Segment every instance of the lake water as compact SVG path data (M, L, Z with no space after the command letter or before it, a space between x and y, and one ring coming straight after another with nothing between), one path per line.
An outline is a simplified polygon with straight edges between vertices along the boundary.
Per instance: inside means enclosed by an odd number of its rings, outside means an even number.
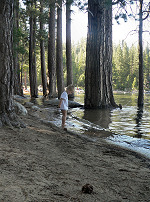
M119 94L114 94L115 100L117 104L121 104L123 108L121 109L114 109L112 110L106 109L86 110L78 108L79 109L72 109L72 115L81 119L86 120L88 124L92 123L94 127L101 128L105 129L106 131L110 131L114 134L106 138L106 140L119 145L133 150L141 153L145 155L150 158L150 94L145 94L144 101L144 106L143 110L138 110L137 105L137 100L138 94L124 93ZM79 95L75 97L75 101L84 104L84 95ZM80 130L84 130L83 129L78 122L75 128L80 127Z
M137 105L137 99L138 95L129 93L114 93L115 100L117 104L121 104L123 108L121 109L115 109L111 110L107 109L86 110L82 108L73 108L69 109L66 122L68 130L73 131L79 134L85 138L89 139L92 141L101 141L101 138L105 138L108 141L114 144L117 144L121 146L138 152L143 154L149 158L150 158L150 94L145 94L144 101L144 107L142 111L138 110ZM61 127L61 112L55 107L45 106L49 115L48 114L47 120L59 127ZM75 101L81 103L79 104L84 104L84 94L80 94L75 96ZM43 103L41 98L37 99L37 104L41 104ZM105 134L104 131L108 131Z

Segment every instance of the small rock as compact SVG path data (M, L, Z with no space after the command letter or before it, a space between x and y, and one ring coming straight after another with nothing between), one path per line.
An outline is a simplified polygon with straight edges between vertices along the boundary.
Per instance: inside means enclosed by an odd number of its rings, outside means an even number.
M30 106L31 108L34 104L30 102L25 102L24 106L25 104L25 106L30 108Z
M14 105L16 113L23 115L27 115L27 113L28 113L26 108L21 104L15 101L14 100Z
M30 107L34 110L39 110L40 108L36 106L35 106Z
M59 99L53 99L49 100L45 100L44 103L45 105L58 106L59 102L60 102ZM84 106L79 103L74 101L68 100L68 104L70 108L82 107Z
M3 125L1 119L0 121L0 129Z

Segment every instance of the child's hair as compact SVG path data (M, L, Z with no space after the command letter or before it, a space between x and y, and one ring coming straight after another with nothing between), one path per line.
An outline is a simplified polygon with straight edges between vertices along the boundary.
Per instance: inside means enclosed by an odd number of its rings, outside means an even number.
M69 91L67 90L71 91L74 91L74 87L71 83L71 85L67 86L66 90Z

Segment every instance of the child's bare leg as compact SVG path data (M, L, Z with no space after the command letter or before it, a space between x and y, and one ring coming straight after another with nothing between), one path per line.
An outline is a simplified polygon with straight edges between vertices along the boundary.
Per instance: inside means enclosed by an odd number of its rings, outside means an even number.
M62 110L62 128L64 129L67 115L67 111L66 110Z

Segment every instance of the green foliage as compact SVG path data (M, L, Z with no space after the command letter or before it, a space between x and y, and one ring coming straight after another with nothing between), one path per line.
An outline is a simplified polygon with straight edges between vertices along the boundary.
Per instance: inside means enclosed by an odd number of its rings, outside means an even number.
M132 90L136 90L137 89L136 85L137 87L137 81L136 77L135 77L132 84Z
M84 85L85 78L84 73L85 75L85 69L86 53L86 41L85 39L81 39L80 43L76 44L78 45L73 45L72 52L73 71L73 81L75 86L79 86L84 87L85 83Z
M73 82L75 86L77 86L84 87L85 75L85 68L86 52L86 39L81 39L81 41L77 44L72 44L72 60L73 76ZM66 55L65 44L63 44L63 66L64 76L64 80L65 86L67 83L67 76L66 59Z
M147 91L148 90L150 89L150 50L147 46L146 49L144 51L143 55L144 59L143 63L144 67L144 87Z
M115 45L113 46L112 71L113 89L116 90L128 91L137 90L138 88L138 72L139 66L138 49L137 47L133 45L129 48L125 42L122 44ZM87 40L83 39L77 44L72 44L72 55L73 77L73 81L75 86L79 86L84 87L85 76L85 72L86 50L86 41ZM146 47L143 54L144 70L144 89L146 90L150 90L150 51L149 47ZM63 62L64 70L65 84L66 82L67 73L66 66L65 45L63 45Z
M112 68L113 80L113 88L116 90L129 90L127 91L137 90L138 88L138 73L139 63L138 52L138 48L134 46L132 46L129 48L128 48L126 43L121 44L123 45L120 44L116 46L114 44L113 49L113 64ZM146 90L150 90L150 49L147 47L144 51L143 57L144 67L144 89Z

